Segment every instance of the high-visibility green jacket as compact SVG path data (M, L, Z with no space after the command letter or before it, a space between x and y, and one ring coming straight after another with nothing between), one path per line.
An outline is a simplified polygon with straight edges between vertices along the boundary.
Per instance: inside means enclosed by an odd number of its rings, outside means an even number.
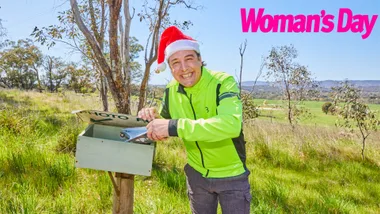
M219 178L235 176L242 174L247 170L245 163L246 156L245 143L242 128L242 106L236 81L231 75L223 72L213 72L202 66L202 74L199 82L191 88L186 88L180 84L175 80L171 81L166 87L162 104L159 111L162 118L169 119L169 136L179 136L184 142L187 154L188 164L191 166L205 177L214 178Z

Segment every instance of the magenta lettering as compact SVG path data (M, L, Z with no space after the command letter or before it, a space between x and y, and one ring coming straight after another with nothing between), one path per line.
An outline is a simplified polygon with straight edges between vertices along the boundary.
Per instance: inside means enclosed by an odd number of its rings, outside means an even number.
M335 28L334 20L335 16L331 14L327 14L325 10L321 10L319 14L307 14L309 15L299 14L294 15L288 14L277 14L275 15L265 14L265 8L258 8L260 9L253 8L247 9L241 7L240 11L242 27L242 32L246 33L249 32L260 32L267 33L271 32L290 33L316 33L320 32L327 33L331 33ZM338 16L336 32L341 33L345 33L349 32L361 34L362 39L367 39L371 34L377 21L378 15L372 15L354 14L352 10L348 8L340 8L338 12Z

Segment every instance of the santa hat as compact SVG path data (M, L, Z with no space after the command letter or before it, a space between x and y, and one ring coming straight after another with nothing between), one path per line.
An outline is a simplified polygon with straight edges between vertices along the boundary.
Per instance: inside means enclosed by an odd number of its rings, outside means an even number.
M160 43L159 43L157 60L158 66L155 73L159 73L165 70L167 66L166 67L165 59L167 59L174 53L181 50L194 50L199 53L200 53L199 45L197 41L192 38L191 37L184 34L176 27L172 26L166 29L165 29L161 36Z

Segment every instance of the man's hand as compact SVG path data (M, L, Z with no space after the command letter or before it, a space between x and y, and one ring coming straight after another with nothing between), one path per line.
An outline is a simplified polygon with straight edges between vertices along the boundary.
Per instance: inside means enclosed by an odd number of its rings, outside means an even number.
M154 120L150 122L147 126L148 132L147 130L147 135L149 139L157 141L161 141L164 140L169 137L169 120L165 119L154 119Z
M141 109L138 113L138 117L144 120L146 120L150 122L151 121L155 119L160 118L160 117L156 109L157 108L145 108Z

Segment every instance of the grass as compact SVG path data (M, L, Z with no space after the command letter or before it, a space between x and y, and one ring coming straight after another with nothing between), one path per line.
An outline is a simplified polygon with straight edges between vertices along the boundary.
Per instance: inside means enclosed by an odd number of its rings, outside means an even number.
M312 115L312 119L300 120L300 124L314 125L325 126L335 126L337 120L336 116L330 114L326 114L322 112L322 105L326 102L320 101L305 101L303 106L309 110ZM286 105L283 101L279 100L275 100L255 99L256 104L263 108L260 111L261 115L260 119L267 120L271 120L270 117L275 117L271 121L282 122L287 122L287 117L286 112L284 108L286 109ZM380 112L380 104L369 104L370 109L376 111Z
M361 159L361 146L356 135L346 135L343 130L330 126L325 126L322 120L313 126L299 125L294 133L286 123L256 119L245 125L244 131L247 142L247 165L251 172L250 179L252 198L251 213L380 213L380 133L373 133L368 140L365 160ZM112 213L113 187L107 173L103 171L75 168L75 146L77 134L85 128L87 124L81 124L70 111L80 109L102 109L99 97L95 95L83 96L68 93L64 95L7 90L0 93L0 213ZM190 213L187 197L183 167L186 161L186 154L181 140L175 138L165 142L158 142L151 177L135 176L135 198L134 209L135 213ZM316 110L319 104L314 103Z

